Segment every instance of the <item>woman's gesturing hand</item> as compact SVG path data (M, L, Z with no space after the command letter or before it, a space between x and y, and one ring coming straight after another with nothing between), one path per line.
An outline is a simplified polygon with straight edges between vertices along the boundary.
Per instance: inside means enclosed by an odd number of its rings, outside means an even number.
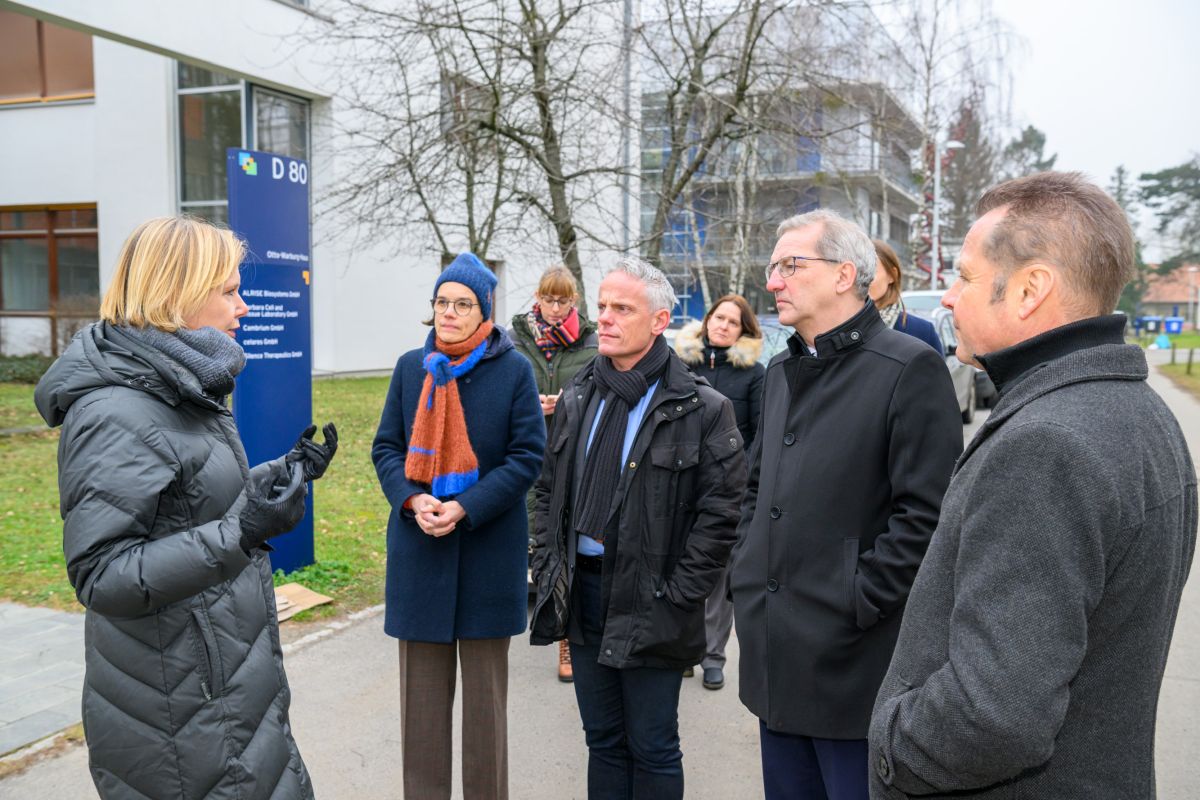
M338 445L338 437L335 425L331 422L323 426L324 444L320 444L312 440L317 428L313 424L302 433L295 446L285 456L288 463L299 462L303 467L305 481L313 481L322 477L337 451Z

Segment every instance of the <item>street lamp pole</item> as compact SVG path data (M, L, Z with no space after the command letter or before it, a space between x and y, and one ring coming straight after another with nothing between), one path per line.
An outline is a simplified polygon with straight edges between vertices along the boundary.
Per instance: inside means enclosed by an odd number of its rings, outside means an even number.
M1191 322L1193 331L1197 330L1197 321L1196 314L1198 306L1195 285L1195 274L1200 271L1200 267L1192 266L1187 269L1188 275L1188 294L1189 304L1188 317Z
M935 143L934 191L931 233L931 277L930 286L931 290L937 290L941 263L940 234L941 164L944 151L964 148L964 144L956 140L949 140L941 143Z

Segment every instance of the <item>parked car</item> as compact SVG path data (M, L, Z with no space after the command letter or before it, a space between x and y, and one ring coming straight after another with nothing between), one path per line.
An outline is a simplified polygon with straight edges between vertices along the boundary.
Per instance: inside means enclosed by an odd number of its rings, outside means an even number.
M936 309L941 308L941 299L945 290L911 290L902 292L901 296L904 307L908 310L928 319L932 318L932 314Z
M759 360L765 367L774 356L787 348L787 339L795 333L792 328L782 325L779 321L777 316L764 316L760 315L758 319L763 335L763 348Z
M987 374L959 360L956 353L958 343L951 312L944 308L938 308L932 312L929 318L943 344L943 356L953 382L963 423L968 424L973 422L977 395L976 374Z
M905 309L934 322L935 327L945 346L946 340L935 318L939 316L950 316L949 327L955 343L958 337L953 336L952 313L941 305L941 300L945 290L911 290L902 292L902 301ZM994 384L985 371L972 367L975 371L975 394L977 408L992 408L998 400L998 393Z

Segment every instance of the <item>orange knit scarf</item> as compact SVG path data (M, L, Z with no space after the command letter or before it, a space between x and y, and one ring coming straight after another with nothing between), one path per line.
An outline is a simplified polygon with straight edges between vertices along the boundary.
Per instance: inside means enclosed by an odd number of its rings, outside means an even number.
M494 324L485 320L473 335L462 342L449 344L437 338L435 332L431 332L425 347L424 366L427 372L414 419L412 435L406 458L405 473L410 480L430 487L430 493L439 499L446 499L462 492L478 481L478 462L470 442L456 379L471 370L484 356Z

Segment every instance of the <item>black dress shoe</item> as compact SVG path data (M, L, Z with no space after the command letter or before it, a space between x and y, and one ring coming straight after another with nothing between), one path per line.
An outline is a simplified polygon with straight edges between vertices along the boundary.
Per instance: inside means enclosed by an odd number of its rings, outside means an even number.
M723 688L725 682L723 671L720 667L712 667L710 668L705 668L703 672L703 684L704 688L712 690L718 690Z

